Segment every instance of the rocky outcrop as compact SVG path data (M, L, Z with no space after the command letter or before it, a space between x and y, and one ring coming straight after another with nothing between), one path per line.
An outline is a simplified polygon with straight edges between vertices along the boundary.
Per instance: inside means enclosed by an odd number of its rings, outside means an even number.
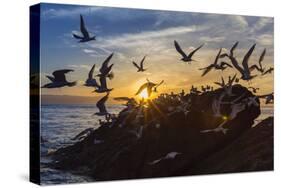
M125 108L112 123L105 123L82 140L71 146L60 149L53 154L54 162L53 167L59 169L91 176L98 180L112 180L159 177L215 173L260 170L272 170L272 138L273 134L268 130L270 126L258 125L254 128L250 128L255 120L260 114L259 98L254 98L256 105L246 102L254 95L244 87L235 84L231 95L222 97L220 115L214 116L213 102L222 96L224 89L219 89L198 95L190 94L180 98L170 96L156 99L143 107L139 106L129 110ZM204 131L216 128L223 123L222 127L228 129L225 135L222 131ZM235 114L233 110L233 104L243 104L243 108ZM262 149L265 153L258 150Z

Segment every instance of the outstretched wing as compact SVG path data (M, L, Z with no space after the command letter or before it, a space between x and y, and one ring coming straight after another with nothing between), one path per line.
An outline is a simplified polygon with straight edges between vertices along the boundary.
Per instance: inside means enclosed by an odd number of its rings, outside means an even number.
M199 50L199 49L203 47L204 44L201 45L190 53L188 56L190 58L193 56L195 52Z
M55 78L51 76L46 75L47 78L52 82L56 81L55 80Z
M107 112L105 105L105 103L108 99L109 93L111 92L107 92L107 94L99 100L96 104L97 107L99 108L100 112Z
M204 68L198 69L200 70L204 70L201 76L202 77L206 75L207 73L211 71L214 66L214 64L212 64Z
M89 38L89 34L85 26L84 20L82 15L80 13L80 30L83 35L85 38Z
M262 70L262 64L261 63L263 60L266 53L266 49L264 49L259 59L259 65Z
M248 63L249 59L253 52L255 48L256 44L254 44L248 51L244 57L242 63L242 65L244 69L244 71L250 73L249 66L248 68Z
M136 68L140 69L140 67L137 63L133 61L132 63Z
M69 69L63 69L61 70L57 70L52 73L54 77L54 81L59 82L66 82L66 79L65 74L69 72L73 72L75 70Z
M144 90L146 87L147 89L148 83L146 83L141 86L140 87L136 93L135 95L137 95L141 93L143 89Z
M72 32L73 37L77 39L82 39L84 38L80 36L73 33Z
M88 79L92 80L93 78L94 68L95 70L95 64L94 64L88 74Z
M239 42L237 41L232 47L230 51L230 55L233 56L233 53L237 46L238 46Z
M220 55L222 50L222 49L221 47L217 55L213 64L216 65L218 62L219 57L220 59Z
M140 63L140 67L143 68L143 64L146 57L147 56L144 56Z
M106 76L100 76L100 82L101 88L107 89L107 87Z
M175 39L174 41L174 45L176 49L178 52L179 53L183 56L181 57L187 57L187 56L181 48L177 41Z
M230 64L223 61L221 63L222 68L224 65L225 65L232 68L232 64L231 66Z
M114 54L115 53L111 53L105 60L102 65L102 66L99 70L101 74L106 74L108 68L108 64Z

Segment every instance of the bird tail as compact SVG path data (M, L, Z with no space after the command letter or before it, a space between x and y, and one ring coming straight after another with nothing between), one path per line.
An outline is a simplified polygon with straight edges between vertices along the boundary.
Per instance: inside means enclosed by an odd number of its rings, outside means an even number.
M114 78L114 73L112 72L110 72L107 76L110 80Z

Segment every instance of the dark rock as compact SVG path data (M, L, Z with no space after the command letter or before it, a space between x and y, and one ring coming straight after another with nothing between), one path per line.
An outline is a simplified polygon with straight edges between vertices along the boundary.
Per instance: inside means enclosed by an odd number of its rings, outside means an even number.
M246 146L249 152L254 152L254 141L259 143L263 133L259 133L265 128L259 128L260 126L250 129L254 121L260 114L260 107L252 105L247 107L242 111L237 114L236 118L227 121L223 126L230 130L225 134L218 132L201 133L202 130L215 128L225 120L221 117L214 117L212 110L212 101L220 96L224 91L222 88L211 92L206 92L200 95L187 95L182 99L186 101L190 101L189 108L190 112L186 114L180 110L175 110L170 115L168 107L177 107L181 105L180 100L170 99L162 99L160 102L156 100L148 104L148 108L136 107L132 112L125 114L126 110L123 110L118 116L116 121L109 126L104 125L94 131L84 139L71 146L59 149L53 156L55 162L52 167L77 173L77 172L94 177L97 180L110 180L176 176L192 174L200 174L270 169L267 161L263 168L261 165L254 166L250 164L246 164L246 159L244 165L238 164L245 155L243 152ZM244 99L255 96L244 87L236 84L233 88L234 96L224 98L224 102L228 102L240 96L240 99L236 102L242 102ZM165 156L171 152L176 152L181 153L173 159L164 159L153 165L151 163L156 160ZM231 111L231 104L225 104L222 108L222 114L228 116ZM139 130L141 126L144 126L142 137L138 139L132 131ZM228 167L225 162L237 159L236 163L233 163L232 168ZM137 117L138 111L143 111L144 117L136 121ZM247 138L246 134L256 136L257 140ZM103 140L104 142L95 145L95 140ZM268 147L271 147L270 141L267 141ZM269 151L266 157L272 157ZM227 153L226 160L222 156ZM206 166L200 165L203 161ZM230 154L236 157L231 158ZM254 156L255 152L250 154ZM262 160L262 157L256 160Z

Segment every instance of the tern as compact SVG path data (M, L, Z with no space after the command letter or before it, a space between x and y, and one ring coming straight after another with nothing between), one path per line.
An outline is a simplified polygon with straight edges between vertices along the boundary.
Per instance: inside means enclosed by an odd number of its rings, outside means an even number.
M270 94L263 95L261 96L257 96L260 98L264 98L266 100L265 103L265 104L269 104L273 103L274 97L274 93L270 93Z
M262 65L262 62L266 53L266 49L264 49L259 59L258 65L252 65L250 68L250 70L254 70L255 69L261 73L264 73L265 69Z
M220 49L215 59L214 63L210 64L210 65L204 68L200 68L199 70L203 70L203 72L201 76L203 77L204 76L213 69L219 70L223 70L222 71L228 67L232 67L231 68L233 67L229 64L225 62L221 62L220 64L218 63L221 53L222 49Z
M93 36L91 37L89 34L89 33L86 28L85 25L83 18L82 14L81 16L80 14L80 28L81 34L84 36L80 36L78 35L73 33L73 37L80 40L78 41L81 42L86 42L94 40L96 40L95 38L97 37Z
M107 92L107 94L99 100L96 104L96 106L99 110L99 112L96 112L95 115L101 116L105 116L109 115L109 114L106 108L105 103L108 99L110 92Z
M93 78L94 68L95 70L95 64L94 64L88 74L88 77L86 81L85 82L84 86L91 87L99 87L99 85L96 80L97 79Z
M272 71L275 69L271 67L270 68L266 70L266 71L261 74L264 75L272 73Z
M135 95L137 95L141 93L144 89L147 89L148 96L149 98L152 92L152 88L156 86L158 84L156 84L152 82L150 82L147 78L147 82L140 86L140 87L136 93Z
M67 74L69 72L73 72L73 70L69 69L64 69L60 70L57 70L52 73L53 74L53 78L52 76L47 76L49 75L45 76L52 82L50 83L46 84L41 88L58 88L66 86L71 87L76 85L76 82L68 82L66 79L65 74Z
M202 48L204 44L200 45L199 47L195 49L187 55L182 49L176 40L174 40L174 44L176 49L178 53L180 53L182 57L181 60L185 62L189 62L194 61L196 60L192 59L192 57L196 51L197 51L201 48Z
M108 79L112 79L114 76L115 75L111 72L110 72L114 64L108 65L108 64L113 56L114 54L115 53L111 53L105 60L102 64L101 68L99 69L100 73L97 75L95 76L101 77L105 77L103 76L110 78Z
M255 48L256 44L253 44L251 48L248 51L244 57L242 61L242 67L239 65L237 60L236 57L234 57L233 53L236 48L238 44L238 42L236 42L233 46L230 51L230 54L226 54L226 53L221 55L220 57L228 57L230 60L233 66L239 71L241 75L241 79L249 81L250 80L257 76L258 75L251 75L251 72L249 67L248 64L249 59L253 52Z
M146 57L147 56L144 56L140 63L140 65L139 65L135 62L133 60L132 64L138 69L137 72L143 72L148 69L144 69L143 64Z

